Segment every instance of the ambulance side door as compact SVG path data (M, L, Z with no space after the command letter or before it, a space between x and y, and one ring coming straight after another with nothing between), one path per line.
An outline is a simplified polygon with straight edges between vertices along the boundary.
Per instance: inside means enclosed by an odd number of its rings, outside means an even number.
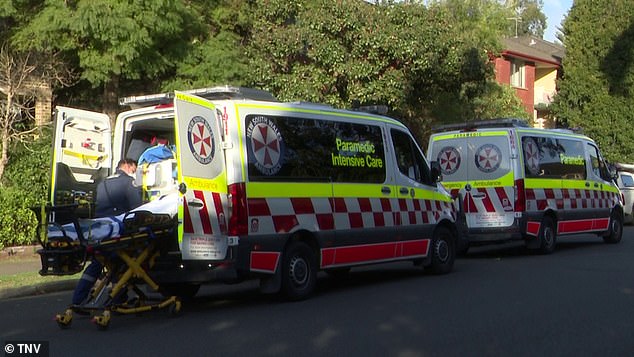
M422 151L409 133L404 130L392 127L389 132L393 145L396 165L394 185L398 204L396 222L403 234L403 240L418 242L420 248L426 248L419 252L426 256L428 241L432 237L434 228L440 213L434 197L438 187L432 178L430 167L424 157Z
M213 103L200 97L180 92L175 92L174 106L175 110L175 132L177 151L177 173L180 195L178 213L178 240L183 260L223 260L227 258L228 243L227 238L227 211L228 207L227 196L227 177L224 152L222 146L224 133L221 127L221 119L217 115Z
M81 218L86 218L94 216L94 205L97 185L101 180L109 175L112 157L110 119L106 114L59 106L55 108L52 169L51 167L50 203L55 206L71 204L78 204L76 214ZM63 217L63 213L57 213L56 221L61 222L66 221L70 217Z
M590 163L588 176L585 184L590 193L590 200L592 209L593 225L593 230L605 230L607 227L612 207L609 203L612 200L608 200L609 190L612 185L610 181L607 165L602 157L598 147L593 144L588 142L586 148Z

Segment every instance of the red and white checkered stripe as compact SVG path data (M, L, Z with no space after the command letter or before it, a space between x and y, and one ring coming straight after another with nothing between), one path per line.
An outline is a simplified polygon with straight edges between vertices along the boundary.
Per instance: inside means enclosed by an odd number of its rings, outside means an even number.
M456 211L452 202L447 202L417 199L361 198L256 198L248 199L249 219L250 223L249 234L265 234L290 232L300 227L315 231L339 229L386 227L406 225L431 224L439 221L443 217L450 217L455 220Z
M526 211L542 211L547 208L551 208L560 210L565 209L583 209L610 208L616 206L620 201L619 193L614 192L577 189L526 189Z
M193 193L194 197L202 201L204 205L199 209L187 206L187 199L184 200L184 205L183 210L184 214L183 221L183 229L184 233L199 234L211 234L226 233L227 227L226 214L223 207L227 207L227 197L216 192L210 192L206 191L194 190ZM210 210L211 210L214 215L210 217Z
M513 193L514 187L489 187L485 188L481 188L473 189L470 195L465 195L463 208L464 206L466 213L481 213L508 212L513 210ZM481 196L481 198L474 198L473 195Z

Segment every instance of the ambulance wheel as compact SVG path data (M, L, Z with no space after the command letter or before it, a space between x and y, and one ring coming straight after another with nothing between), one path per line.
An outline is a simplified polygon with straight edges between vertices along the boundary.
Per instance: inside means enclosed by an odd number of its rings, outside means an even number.
M542 221L538 237L540 242L539 252L543 254L550 254L554 252L556 244L556 232L554 223L553 219L549 216L545 216Z
M284 253L282 271L282 292L288 300L295 301L306 299L312 294L316 285L316 280L317 268L315 256L313 250L305 243L296 241L289 244Z
M617 211L613 211L610 218L609 229L607 235L603 236L604 242L612 244L619 243L621 240L623 232L623 222L622 217Z
M431 252L431 263L428 269L434 274L445 274L450 272L453 268L456 254L455 245L456 239L450 230L444 227L438 227L434 234L434 237L432 241Z

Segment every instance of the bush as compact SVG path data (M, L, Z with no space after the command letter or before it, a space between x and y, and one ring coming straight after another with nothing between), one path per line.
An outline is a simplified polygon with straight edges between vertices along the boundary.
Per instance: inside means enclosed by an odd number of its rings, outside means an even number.
M2 182L3 187L0 191L0 248L10 246L34 244L37 240L35 235L37 223L35 216L29 207L38 206L46 202L48 194L48 186L51 161L51 141L52 136L49 128L43 128L32 140L15 144L10 151L10 158Z

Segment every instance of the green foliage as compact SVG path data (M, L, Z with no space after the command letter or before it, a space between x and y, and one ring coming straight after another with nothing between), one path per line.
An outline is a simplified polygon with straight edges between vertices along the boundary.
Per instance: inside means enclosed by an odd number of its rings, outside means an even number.
M486 26L489 20L506 11L504 7L493 1L448 1L434 2L427 7L420 3L408 2L389 2L371 5L361 1L254 1L252 9L253 27L247 48L249 63L248 83L274 92L282 100L302 100L327 103L337 107L350 107L356 99L362 104L388 104L394 116L400 117L423 138L431 123L452 120L443 116L450 109L455 109L455 115L472 118L476 115L469 103L475 98L486 98L487 80L494 75L487 54L497 51L499 38L506 25L498 20L495 26Z
M27 143L18 143L11 149L12 155L5 173L0 191L0 247L7 246L31 244L36 241L35 230L37 223L34 215L30 208L38 206L45 202L47 197L49 175L48 174L51 162L51 131L45 128L31 141Z
M607 159L611 161L634 162L634 132L629 129L634 121L634 94L632 90L634 83L634 8L631 1L624 0L614 1L595 1L581 0L575 2L564 24L566 55L563 62L565 70L563 77L559 84L559 91L552 106L554 113L565 126L582 128L584 133L597 141Z

